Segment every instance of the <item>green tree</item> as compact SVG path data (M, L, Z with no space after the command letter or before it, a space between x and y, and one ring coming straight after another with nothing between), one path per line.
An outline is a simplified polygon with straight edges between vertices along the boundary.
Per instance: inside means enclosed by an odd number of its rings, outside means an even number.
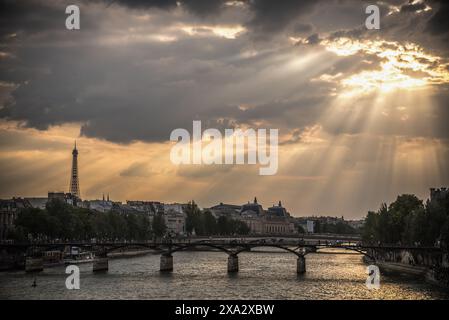
M305 231L304 229L301 225L297 225L297 229L298 233L303 233L304 235Z
M227 235L231 234L231 228L229 220L231 220L227 217L222 215L222 216L219 217L217 221L217 228L218 234L223 235Z
M137 220L138 230L136 235L136 239L141 240L145 240L150 238L151 230L151 226L149 217L145 214L140 214L138 215L137 216Z
M165 233L166 231L166 227L165 220L162 214L156 214L153 219L152 226L152 230L155 236L158 237L162 237Z
M401 195L389 206L383 204L377 213L369 212L366 218L362 236L364 241L378 241L382 243L399 243L411 245L421 245L432 246L439 242L445 245L449 239L449 196L435 199L431 201L427 201L425 207L422 201L414 195Z
M210 211L205 211L202 215L203 224L204 228L204 235L213 235L217 234L218 229L217 228L217 222L215 218Z
M376 212L370 211L367 215L365 219L365 221L362 233L362 238L364 241L371 242L378 241L379 239L378 228L379 220L379 216Z
M186 230L188 233L192 233L195 229L195 233L199 235L203 235L204 233L204 226L201 211L193 200L192 201L188 203L185 210L186 216Z
M234 233L238 235L246 235L250 233L250 229L248 225L245 222L237 220L233 220L236 221L235 227L234 231L235 231Z
M388 212L389 217L388 222L389 226L388 230L390 231L388 239L390 243L395 243L407 241L404 238L405 233L404 233L406 225L406 220L412 220L409 216L413 214L415 211L423 209L423 205L422 200L420 200L414 195L405 194L397 197L396 201L395 201L389 205Z

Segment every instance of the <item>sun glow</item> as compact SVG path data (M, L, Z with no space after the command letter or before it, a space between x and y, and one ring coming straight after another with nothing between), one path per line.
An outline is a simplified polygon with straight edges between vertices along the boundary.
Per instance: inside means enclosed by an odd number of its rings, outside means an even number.
M353 87L358 87L364 91L368 91L372 89L378 89L385 92L391 91L395 89L407 89L427 86L427 81L423 79L416 79L400 73L394 68L385 68L383 65L381 71L368 71L360 73L343 80L342 85Z
M341 56L352 56L360 53L372 57L380 59L379 69L364 71L341 79L341 84L348 87L353 88L360 89L364 91L379 90L384 92L388 92L397 89L411 89L422 88L434 84L449 83L449 74L448 69L449 63L440 57L426 53L422 48L415 44L411 43L402 44L395 42L380 40L366 40L360 41L347 38L340 38L337 40L324 40L320 43L325 46L327 50Z

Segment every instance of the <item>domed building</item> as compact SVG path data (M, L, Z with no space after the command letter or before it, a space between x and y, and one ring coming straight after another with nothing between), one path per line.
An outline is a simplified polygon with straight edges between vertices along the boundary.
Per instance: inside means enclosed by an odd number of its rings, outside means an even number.
M272 207L268 208L268 213L269 215L275 217L288 218L292 217L290 215L284 207L282 207L281 201L279 201L278 206L273 205Z
M242 220L247 224L253 234L290 234L295 232L294 224L291 220L291 216L279 201L278 206L274 205L266 210L257 202L257 198L255 198L253 203L249 203L242 205L241 212L240 212Z
M248 203L241 206L241 215L255 215L260 217L264 216L265 213L262 206L261 205L257 203L257 199L255 196L253 204L248 201Z

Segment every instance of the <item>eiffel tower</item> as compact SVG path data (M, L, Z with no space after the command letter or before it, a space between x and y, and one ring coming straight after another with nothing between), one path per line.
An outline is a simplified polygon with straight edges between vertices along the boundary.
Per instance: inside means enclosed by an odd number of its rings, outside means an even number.
M72 155L73 155L72 162L71 178L70 183L69 193L79 198L80 198L79 178L78 177L78 164L77 159L78 155L78 151L76 147L76 142L75 140L74 150L73 148Z

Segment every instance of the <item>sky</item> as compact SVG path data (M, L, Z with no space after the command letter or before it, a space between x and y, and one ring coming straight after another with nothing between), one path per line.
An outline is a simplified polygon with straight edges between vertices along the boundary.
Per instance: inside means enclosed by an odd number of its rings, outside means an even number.
M0 198L46 196L48 191L68 191L73 143L76 139L79 152L79 176L82 199L98 199L108 193L112 200L154 200L168 202L186 202L193 199L203 208L222 203L242 204L256 197L266 207L281 201L293 216L326 215L357 219L393 200L400 194L412 193L423 199L427 199L431 187L449 186L449 2L436 0L418 1L400 0L378 1L334 0L275 1L267 0L182 0L10 1L0 0ZM278 174L267 176L259 175L258 165L175 165L170 160L170 132L179 127L192 132L193 120L201 120L203 128L279 129ZM71 3L80 7L80 30L67 30L65 9ZM379 30L367 30L365 7L376 4L381 13Z

